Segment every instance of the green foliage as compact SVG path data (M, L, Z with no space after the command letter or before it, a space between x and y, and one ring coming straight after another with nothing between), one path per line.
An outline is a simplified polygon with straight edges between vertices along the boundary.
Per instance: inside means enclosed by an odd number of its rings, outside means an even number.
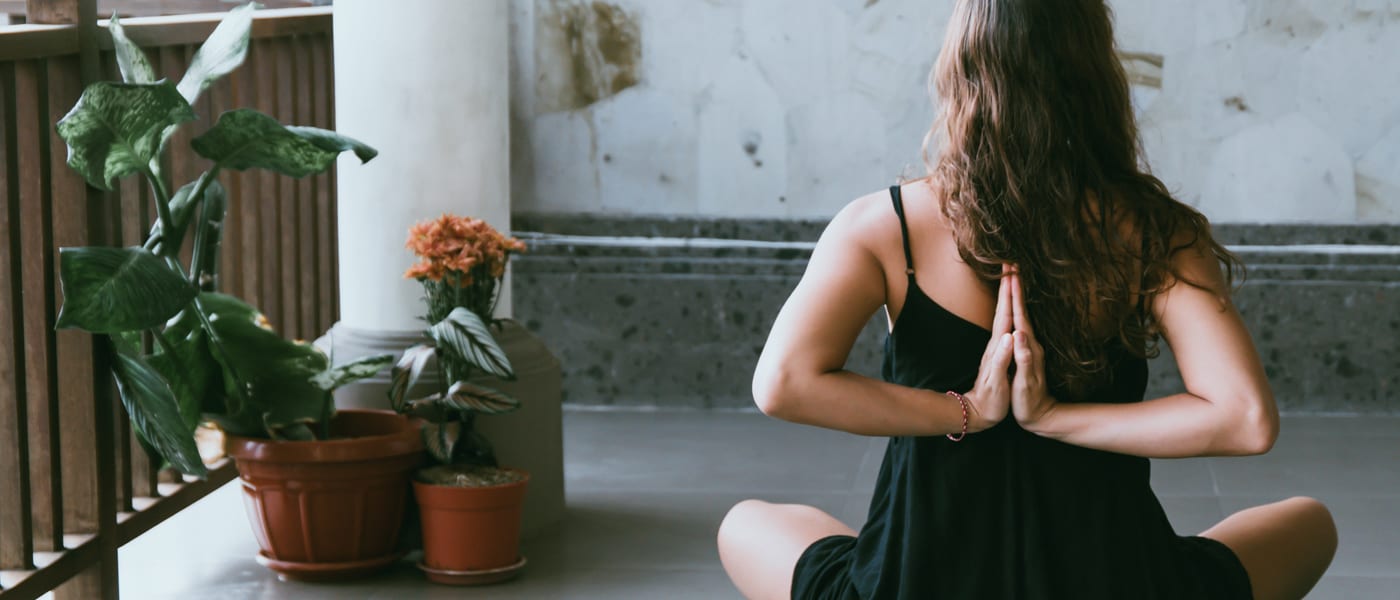
M461 411L470 411L483 414L501 414L511 412L519 408L520 404L519 400L501 391L496 389L462 380L454 383L448 391L446 396L440 398L441 402L451 408Z
M514 380L514 374L508 358L496 342L485 322L472 311L464 307L457 307L449 313L447 317L429 328L428 334L436 343L440 351L448 355L450 363L464 363L497 377L508 380Z
M124 82L131 83L152 83L158 80L153 67L144 53L140 48L125 35L125 31L120 23L118 15L114 13L109 21L109 30L112 36L114 49L119 69Z
M355 140L328 131L307 127L286 127L267 115L250 109L239 109L223 113L213 128L192 141L192 147L198 154L216 163L219 167L240 170L260 168L297 178L327 170L341 152L352 151L364 162L373 158L378 152Z
M95 333L111 333L147 329L158 326L184 308L195 297L195 290L186 280L170 270L160 258L143 248L78 247L60 249L60 271L64 302L57 320L57 328L76 328Z
M446 421L444 422L430 422L425 424L422 430L424 445L429 455L439 462L446 464L452 464L458 441L462 438L463 424L459 421Z
M408 348L391 371L390 404L397 412L409 414L427 421L423 434L426 449L439 463L496 466L496 460L489 442L472 427L477 415L509 413L519 408L520 401L504 392L470 380L473 371L503 379L514 379L514 373L506 355L494 338L488 325L467 308L459 306L425 332L434 341ZM424 371L430 358L438 358L440 391L426 397L410 400L408 396Z
M261 7L254 2L228 11L225 17L196 52L177 88L189 104L193 105L200 94L214 82L233 71L244 62L250 42L250 34L254 11Z
M222 225L228 201L217 177L222 169L262 168L298 177L323 172L341 152L351 151L367 162L376 151L359 142L326 130L283 126L268 116L247 109L225 113L211 130L194 141L194 151L215 161L210 170L172 195L162 168L167 143L180 125L195 118L191 105L210 84L239 66L246 57L255 4L233 9L196 54L179 85L157 79L147 55L127 37L119 19L112 18L109 29L124 83L92 83L56 128L68 147L68 164L94 186L109 190L114 180L138 173L148 181L158 217L144 246L128 248L61 248L60 271L64 301L57 324L109 336L114 352L114 373L123 403L142 442L184 473L201 476L207 472L195 448L193 433L199 423L212 420L234 434L285 439L314 439L334 410L330 391L340 385L375 374L392 361L387 355L333 367L325 354L309 344L282 339L256 309L236 298L214 292ZM186 268L179 252L190 228L194 227L194 254ZM154 342L154 353L143 352L143 338Z
M120 338L114 338L114 373L122 402L130 417L131 422L142 438L179 470L192 475L203 476L207 474L192 436L184 434L187 427L182 419L177 401L170 387L160 373L145 360L138 348L127 344Z
M317 387L328 393L339 387L355 381L373 376L395 363L393 354L382 354L362 358L339 366L330 368L313 376L310 381Z
M391 372L391 382L389 392L390 406L398 412L404 412L407 401L407 395L409 391L417 382L425 368L429 359L434 357L436 349L432 346L424 344L412 347L405 351Z
M69 113L58 122L57 131L68 147L68 164L95 187L110 191L112 181L135 173L148 171L159 150L166 129L194 119L193 110L172 84L163 80L155 83L124 83L100 82L89 85Z

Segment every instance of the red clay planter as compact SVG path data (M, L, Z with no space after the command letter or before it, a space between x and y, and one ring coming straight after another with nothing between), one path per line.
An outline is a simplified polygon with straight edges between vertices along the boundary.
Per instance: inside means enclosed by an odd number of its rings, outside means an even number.
M519 552L522 511L529 474L516 470L524 476L520 481L489 487L457 487L427 484L414 480L413 487L421 513L425 554L422 568L432 582L454 585L488 583L509 578L516 574L524 562Z
M258 561L286 578L314 581L347 579L371 573L393 563L403 554L396 549L411 473L423 463L423 451L418 424L390 411L341 410L332 418L332 439L324 441L294 442L228 436L226 446L240 473L248 514L261 549Z

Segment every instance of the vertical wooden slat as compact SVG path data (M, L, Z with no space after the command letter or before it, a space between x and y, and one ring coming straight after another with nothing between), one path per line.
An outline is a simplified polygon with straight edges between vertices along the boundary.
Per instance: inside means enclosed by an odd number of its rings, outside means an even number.
M299 318L301 323L301 337L305 339L315 339L322 333L316 312L317 304L316 273L317 264L315 199L311 176L293 181L296 186L297 227L295 240L297 244L297 261ZM316 90L312 86L308 50L303 38L292 38L287 40L283 50L292 56L292 80L294 84L294 110L287 120L295 125L310 125L312 118L311 107Z
M262 174L256 171L243 171L233 175L234 186L230 191L230 210L238 213L238 231L230 232L238 238L239 280L240 286L235 294L256 304L262 297L262 278L260 237L262 232L259 209ZM256 48L250 48L245 65L231 74L233 98L233 108L255 107L259 87L257 53Z
M32 567L33 537L31 521L31 499L27 418L23 319L19 289L21 271L19 235L7 235L0 246L0 313L0 569L27 569ZM0 137L0 230L15 232L20 222L18 163L15 154L14 68L9 62L0 65L0 122L3 126Z
M60 437L60 454L62 462L63 512L66 533L98 534L114 525L106 523L102 515L103 494L115 494L115 490L102 485L104 467L111 464L112 423L98 421L96 406L107 404L110 410L110 397L101 395L98 377L111 377L106 372L99 375L94 336L83 331L68 329L56 333L57 367L64 372L58 381L59 417L65 434ZM54 254L61 247L85 246L94 241L89 221L90 197L82 178L65 165L66 149L56 138L50 148L50 175ZM80 65L76 57L49 59L49 115L63 114L75 103L81 91ZM98 598L103 596L105 560L100 561L55 590L57 600ZM60 288L55 295L56 304L62 306L62 294ZM54 263L53 276L58 277L58 267Z
M284 284L280 252L284 220L282 212L284 204L278 175L264 170L259 170L258 191L249 198L256 203L255 212L259 215L261 235L258 253L261 265L263 288L257 304L272 322L273 328L285 334L289 323L283 305L283 288ZM257 90L256 109L276 117L278 104L277 98L281 88L275 75L278 61L275 40L256 40L252 45L256 70L261 75Z
M59 379L59 418L68 434L59 437L64 485L63 507L65 527L95 535L96 561L54 590L56 600L101 598L115 600L118 594L116 515L117 509L117 469L114 452L116 396L110 373L110 357L96 336L75 330L65 330L56 335L57 356L66 376ZM118 231L103 193L86 185L82 177L68 168L50 167L55 250L67 246L107 245ZM97 41L96 0L61 0L74 7L79 36L78 57L50 59L49 115L64 114L78 99L84 85L101 79L101 65ZM63 143L54 139L49 152L51 165L64 165L67 153ZM61 302L61 290L55 299Z
M93 335L80 331L69 329L56 332L57 366L64 373L59 379L60 420L67 434L62 436L65 531L72 533L93 533L97 529L95 477L87 458L97 452L92 446L94 427L90 407L94 398L91 379L83 376L91 370ZM54 139L51 145L50 164L51 207L53 223L53 250L55 257L59 247L88 245L86 190L81 178L65 165L66 149L60 140ZM49 60L49 114L63 114L76 99L80 89L77 59L65 57ZM62 306L62 288L55 292L55 306ZM57 260L52 260L53 277L58 278Z
M61 506L62 492L59 445L59 417L57 409L57 362L52 325L54 321L54 292L51 217L49 210L49 116L47 96L47 71L42 61L23 61L15 64L14 81L16 148L39 149L17 153L20 215L20 301L23 318L26 392L27 396L32 523L35 551L56 551L62 549L63 515Z
M315 198L316 240L315 269L316 273L317 327L319 332L327 330L335 322L334 301L336 293L333 274L337 250L332 242L332 233L337 227L331 208L333 201L330 183L330 172L312 178ZM328 76L331 61L328 36L314 35L306 37L309 45L311 93L306 95L311 102L311 125L322 128L331 129L327 99L333 97Z
M330 190L331 201L329 219L331 223L336 225L331 227L329 246L335 259L330 261L330 268L332 285L330 291L332 310L331 322L338 322L340 317L339 291L338 228L338 195L337 190L338 182L337 173L338 167L333 165L326 180ZM329 31L325 35L326 41L324 45L327 83L325 88L324 103L328 115L327 128L332 130L336 128L334 92L335 88L334 74L333 35Z
M299 262L297 237L300 230L298 209L299 197L296 181L288 177L277 177L277 211L280 216L275 255L281 261L279 286L283 311L275 325L284 336L300 339L308 337L300 317L300 279L298 275ZM266 42L274 57L276 89L276 101L273 114L281 123L290 123L295 115L295 103L293 97L297 90L291 44L288 39L277 39Z

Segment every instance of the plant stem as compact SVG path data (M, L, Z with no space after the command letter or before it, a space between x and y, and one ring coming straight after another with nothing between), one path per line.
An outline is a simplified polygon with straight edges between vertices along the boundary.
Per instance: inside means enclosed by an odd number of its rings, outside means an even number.
M157 209L157 217L161 227L161 234L162 238L166 236L171 232L174 224L170 206L170 197L163 180L158 171L153 166L149 165L142 171L150 183L155 197L154 201ZM161 256L172 257L179 250L170 248L170 244L161 244Z
M161 330L154 328L150 330L156 343L165 353L171 355L173 358L176 354L176 351L172 343L164 334Z
M204 195L209 183L214 180L220 168L216 165L209 170L203 173L191 193L191 201L199 199L199 219L194 221L196 225L193 254L190 267L190 281L192 285L199 286L200 280L203 275L202 269L205 250L204 246L206 225L205 221L209 219L208 210L209 204Z

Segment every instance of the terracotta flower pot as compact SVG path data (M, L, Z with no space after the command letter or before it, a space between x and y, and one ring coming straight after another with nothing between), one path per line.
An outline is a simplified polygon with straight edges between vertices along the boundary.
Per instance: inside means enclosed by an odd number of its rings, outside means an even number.
M347 579L370 573L393 563L401 555L396 549L411 473L422 464L423 455L419 424L389 411L347 410L337 412L331 424L332 440L293 442L228 436L226 443L227 452L236 462L245 495L245 505L261 550L258 561L285 577L304 580Z
M510 577L523 562L519 552L522 511L529 477L524 471L514 470L524 475L520 481L489 487L457 487L428 484L415 480L413 486L421 514L424 546L424 569L429 579L437 583L452 584L486 583Z

